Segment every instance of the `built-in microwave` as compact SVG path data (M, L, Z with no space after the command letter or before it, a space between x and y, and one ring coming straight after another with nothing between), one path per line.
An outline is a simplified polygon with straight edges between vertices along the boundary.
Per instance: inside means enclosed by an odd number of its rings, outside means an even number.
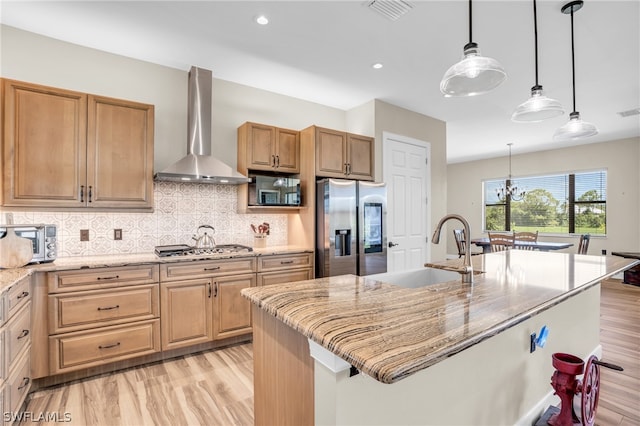
M23 238L29 239L32 243L33 255L32 260L28 263L38 263L51 262L55 260L57 255L57 230L56 225L46 224L38 224L36 225L9 225L13 228L16 235ZM7 225L0 225L0 238L3 238L6 234Z
M300 179L296 176L282 176L260 175L250 174L251 182L248 184L249 188L249 197L248 204L254 206L301 206Z

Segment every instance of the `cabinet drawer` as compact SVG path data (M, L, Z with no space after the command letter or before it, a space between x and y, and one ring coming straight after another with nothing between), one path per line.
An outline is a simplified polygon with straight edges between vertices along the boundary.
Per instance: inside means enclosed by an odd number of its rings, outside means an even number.
M30 354L27 350L17 361L16 368L12 371L7 383L4 391L5 395L5 400L4 409L13 413L17 412L25 398L30 388L31 383L30 368Z
M48 283L49 293L54 293L117 287L142 284L150 284L158 281L158 265L145 265L73 270L49 273L47 277Z
M258 259L258 272L297 268L313 268L313 253L301 253L299 254L276 255L270 256L263 256Z
M30 277L25 277L9 289L6 293L6 313L7 311L6 319L11 318L25 303L31 299Z
M30 342L31 336L31 320L30 303L28 303L12 318L6 327L5 338L5 346L6 350L5 354L6 358L5 363L5 368L7 372L11 371L14 363L17 357Z
M95 331L86 331L63 334L49 337L50 363L51 374L56 374L109 363L138 356L149 354L160 351L160 325L158 319L120 326L105 327Z
M262 286L267 285L284 283L300 281L313 279L313 269L299 269L301 270L285 271L279 271L275 272L261 273L257 274L258 280L258 286Z
M105 325L113 325L118 323L136 321L157 318L159 314L159 292L158 283L133 287L126 287L122 289L109 289L49 295L49 334L55 334Z
M250 273L255 272L255 257L244 257L242 258L184 262L165 264L161 266L161 282L179 279L205 277L212 277L224 275Z

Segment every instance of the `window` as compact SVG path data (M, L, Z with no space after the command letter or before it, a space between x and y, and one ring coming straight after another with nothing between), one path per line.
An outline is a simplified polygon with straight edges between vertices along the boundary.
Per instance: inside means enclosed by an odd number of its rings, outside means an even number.
M523 198L500 197L498 190L511 182L507 180L484 181L484 231L538 231L542 233L606 235L606 199L607 171L598 171L559 175L540 176L515 179L512 183L526 192Z

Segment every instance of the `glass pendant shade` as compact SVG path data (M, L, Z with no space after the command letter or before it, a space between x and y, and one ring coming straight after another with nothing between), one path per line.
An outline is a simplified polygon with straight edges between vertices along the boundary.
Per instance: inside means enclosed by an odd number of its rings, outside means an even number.
M468 43L464 48L464 56L462 60L449 68L445 74L441 82L440 87L441 92L447 97L453 97L472 96L482 94L491 91L503 82L506 77L506 73L500 63L492 58L481 56L478 47L476 43Z
M554 140L559 141L565 141L579 139L589 137L598 134L598 131L595 125L584 121L580 117L580 113L575 111L570 114L570 120L564 125L556 130L554 136Z
M531 91L531 97L516 108L512 115L512 121L517 122L537 122L562 115L564 112L563 108L559 101L553 99L548 97L543 94L542 86L534 86Z

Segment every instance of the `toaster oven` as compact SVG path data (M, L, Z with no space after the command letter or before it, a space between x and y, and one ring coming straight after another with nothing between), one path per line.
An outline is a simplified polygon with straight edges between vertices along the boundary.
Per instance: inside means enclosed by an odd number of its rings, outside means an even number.
M0 238L5 237L7 226L13 228L16 235L23 238L30 240L32 244L33 254L32 260L28 263L38 263L51 262L55 260L57 255L57 230L56 225L46 224L38 224L34 225L0 225Z

